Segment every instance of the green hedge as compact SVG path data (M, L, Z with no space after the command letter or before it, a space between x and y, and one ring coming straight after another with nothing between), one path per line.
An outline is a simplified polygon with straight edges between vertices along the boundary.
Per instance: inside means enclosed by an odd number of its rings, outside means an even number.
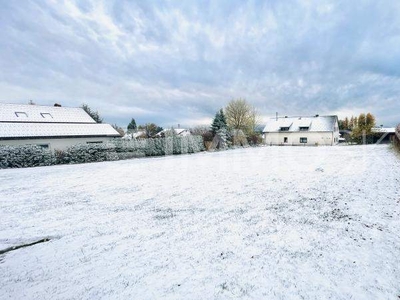
M169 137L152 139L128 140L115 140L102 144L79 144L71 147L64 151L56 150L54 153L47 149L42 148L38 146L0 146L0 168L16 168L42 166L46 166L60 164L72 164L92 162L111 161L135 158L147 156L157 156L177 154L194 153L205 150L201 136L188 136L184 137L174 136Z
M46 166L52 165L56 164L56 159L52 152L39 146L26 145L28 146L0 146L0 168L21 168L25 167Z

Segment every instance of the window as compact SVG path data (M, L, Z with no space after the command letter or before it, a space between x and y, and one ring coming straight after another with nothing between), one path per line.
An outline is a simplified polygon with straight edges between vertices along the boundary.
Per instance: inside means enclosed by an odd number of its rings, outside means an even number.
M289 127L280 127L280 130L283 131L289 131Z
M300 139L300 143L305 143L303 144L307 143L307 138L305 137L301 137Z
M49 113L40 113L40 115L44 118L53 118L51 114Z
M87 144L101 144L104 142L102 141L90 141L92 142L87 142Z
M309 127L299 127L299 130L302 131L308 131L309 129Z
M18 117L26 117L27 119L28 116L26 112L15 112L15 115Z
M42 148L47 149L49 148L49 144L38 144L36 145Z
M284 137L284 143L288 143L288 137Z

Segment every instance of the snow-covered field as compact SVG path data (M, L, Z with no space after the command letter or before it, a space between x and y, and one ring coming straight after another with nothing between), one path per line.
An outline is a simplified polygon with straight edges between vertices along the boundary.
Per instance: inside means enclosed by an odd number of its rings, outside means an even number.
M223 152L76 165L57 166L26 169L0 170L0 249L23 244L49 237L50 241L12 251L0 256L0 299L223 299L227 298L286 299L397 299L400 294L400 160L388 146L332 147L271 147L242 149Z

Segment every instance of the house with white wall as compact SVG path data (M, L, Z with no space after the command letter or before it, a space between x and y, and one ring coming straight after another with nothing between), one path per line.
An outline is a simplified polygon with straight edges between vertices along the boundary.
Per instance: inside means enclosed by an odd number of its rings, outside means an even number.
M338 144L340 135L339 134L338 118L336 115L328 116L322 116L317 115L313 116L279 117L272 118L268 121L263 131L263 136L265 144L270 145L290 145L297 146L334 145Z
M79 144L102 143L121 136L110 124L100 124L95 122L82 108L78 108L51 106L8 104L0 103L0 145L36 145L53 150L64 150L73 145Z
M174 134L178 136L186 136L191 135L190 131L188 129L178 128L174 129ZM164 137L169 134L171 134L171 129L164 129L155 135L157 136L155 137Z

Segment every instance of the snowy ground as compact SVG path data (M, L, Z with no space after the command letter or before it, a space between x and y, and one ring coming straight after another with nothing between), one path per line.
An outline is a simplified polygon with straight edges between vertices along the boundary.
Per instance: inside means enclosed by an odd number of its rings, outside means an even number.
M388 146L332 147L271 147L235 150L223 152L99 163L22 169L0 170L0 249L50 237L51 241L12 251L0 256L0 299L214 299L236 298L274 299L397 299L400 294L400 160Z

